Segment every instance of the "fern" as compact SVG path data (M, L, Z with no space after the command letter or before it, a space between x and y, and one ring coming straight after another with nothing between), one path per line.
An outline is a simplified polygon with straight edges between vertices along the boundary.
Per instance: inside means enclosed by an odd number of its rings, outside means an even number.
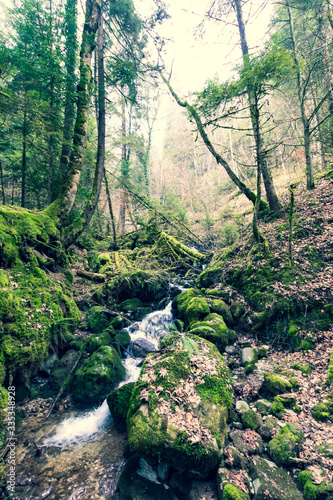
M194 340L190 338L185 336L182 340L183 346L190 358L192 358L191 357L193 353L198 354L199 354L200 350L198 346Z

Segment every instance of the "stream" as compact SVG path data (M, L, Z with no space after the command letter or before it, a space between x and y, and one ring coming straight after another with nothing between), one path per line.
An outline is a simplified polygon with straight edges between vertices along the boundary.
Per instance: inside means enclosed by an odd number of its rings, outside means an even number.
M22 429L18 436L16 477L17 481L16 492L14 498L22 500L40 500L46 498L52 500L101 499L122 499L121 494L116 491L117 481L124 462L123 452L127 443L126 434L120 432L115 428L106 400L99 407L89 411L73 411L58 415L53 415L47 420L36 411L37 415L24 420ZM128 327L132 342L140 338L146 339L157 347L160 338L164 336L172 324L171 301L165 309L148 314L143 320ZM123 361L126 371L126 379L118 386L138 380L143 358L133 358L130 345Z

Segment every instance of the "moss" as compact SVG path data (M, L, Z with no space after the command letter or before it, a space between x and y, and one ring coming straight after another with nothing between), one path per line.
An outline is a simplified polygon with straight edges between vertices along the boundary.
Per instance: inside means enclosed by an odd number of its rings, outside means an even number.
M4 270L0 269L0 286L1 288L9 286L9 278L8 273Z
M248 500L250 499L249 495L241 490L236 486L229 483L224 486L222 499L225 500Z
M244 304L243 304L239 302L232 302L230 306L230 310L234 318L236 318L236 319L242 316L246 311Z
M267 351L265 347L260 347L258 351L258 356L260 359L266 357L267 357Z
M300 444L304 441L304 437L299 427L293 424L288 424L282 428L278 435L271 440L268 444L269 452L272 457L276 463L281 464L289 464L289 458L297 457L298 451Z
M285 408L282 402L280 401L274 401L274 402L272 405L270 410L273 415L280 419L281 419L283 415L285 412Z
M247 364L244 369L245 373L246 375L247 373L247 375L252 373L256 370L257 366L256 363L252 362L252 363Z
M204 376L204 384L199 385L197 389L200 396L201 396L202 400L211 402L217 405L225 404L230 410L232 402L232 393L227 384L225 378L225 373L222 373L217 376Z
M331 350L329 363L328 370L327 375L328 373L328 380L330 384L333 384L333 347Z
M242 422L245 427L254 430L258 428L262 425L262 420L261 415L257 413L253 410L249 408L242 416Z
M264 375L264 380L267 388L271 393L275 395L282 394L287 392L291 392L292 388L292 387L291 383L286 381L280 377L276 375L271 372L266 372Z
M201 320L208 315L210 311L207 300L203 297L193 297L188 303L187 308L186 306L185 316L189 325L193 324Z
M143 304L141 300L137 298L131 298L133 299L128 299L122 302L119 307L120 310L126 312L132 312L139 308L143 307Z
M313 369L309 366L311 365L302 365L299 363L295 363L291 365L291 367L302 372L303 376L307 377L311 374L312 370Z
M104 313L105 308L101 306L95 306L88 310L87 317L87 325L89 330L93 333L100 333L104 331L110 323L110 316Z
M300 383L299 382L295 377L291 377L289 380L290 384L292 385L293 389L298 389L300 387Z
M126 421L129 408L130 404L130 400L134 387L135 383L130 383L124 385L118 389L111 392L107 397L107 402L114 421L118 429L122 431L126 431Z
M324 403L317 403L313 409L312 411L312 415L314 419L320 422L329 420L333 421L333 412L329 406L330 405L328 405Z
M125 369L122 364L119 356L115 349L108 346L100 347L91 357L90 356L76 372L72 383L73 393L74 397L78 400L87 403L98 401L103 398L110 389L117 383L125 378Z
M223 318L215 313L212 313L205 317L203 321L193 324L191 329L191 333L196 335L202 336L208 340L216 345L220 352L223 352L229 341L229 330L224 321ZM200 335L200 329L207 327L211 329L215 332L214 335L208 330L204 330L204 334Z
M228 307L224 301L222 300L212 300L210 304L210 307L211 311L216 313L223 317L223 318L225 322L229 327L232 323L233 319L232 315Z

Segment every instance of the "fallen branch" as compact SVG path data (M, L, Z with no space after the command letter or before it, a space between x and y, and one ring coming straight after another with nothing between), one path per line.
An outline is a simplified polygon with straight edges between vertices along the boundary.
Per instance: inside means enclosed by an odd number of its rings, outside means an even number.
M97 273L90 272L79 270L77 272L78 277L79 276L88 279L91 281L98 283L101 283L105 281L105 275Z

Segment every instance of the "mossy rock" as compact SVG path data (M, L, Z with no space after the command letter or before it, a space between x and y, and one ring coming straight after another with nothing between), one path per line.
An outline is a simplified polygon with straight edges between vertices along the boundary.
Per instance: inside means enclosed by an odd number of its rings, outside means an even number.
M164 298L168 290L168 277L167 273L160 271L144 270L140 270L131 271L127 270L116 275L106 283L106 293L118 301L122 302L127 299L136 298L140 299L143 303L158 302Z
M269 391L270 392L275 395L282 394L287 392L291 392L293 387L292 386L289 381L287 381L278 376L271 372L267 372L264 374L264 378L265 384L266 386Z
M116 350L110 346L101 347L91 355L75 373L72 384L72 392L75 399L83 403L94 403L99 401L118 383L125 378L126 371L122 364L120 357Z
M239 302L232 302L230 306L230 310L233 317L236 319L240 318L246 311L245 305Z
M220 352L224 351L229 342L229 330L224 321L222 317L214 313L212 313L205 317L205 320L197 323L193 324L190 331L191 334L200 336L213 343L214 343Z
M263 422L262 418L260 414L251 409L247 410L242 416L242 422L244 426L244 427L249 428L255 430L259 428L262 424Z
M74 364L77 359L78 355L77 351L73 350L69 350L67 353L54 363L53 369L51 371L49 379L47 385L47 389L56 393L58 392L68 376L69 375Z
M263 441L260 435L256 432L252 430L248 429L246 431L236 430L232 431L229 436L235 448L241 453L247 455L258 455L262 454L263 450Z
M274 401L274 403L272 405L270 410L272 414L273 415L280 419L282 418L284 413L285 413L285 408L282 402L280 401Z
M207 267L200 275L196 283L196 285L200 288L208 288L212 286L221 281L222 271L223 267L223 263L219 262Z
M185 314L190 301L195 297L201 297L203 296L202 292L194 288L190 288L176 296L173 300L172 305L174 312L174 314L182 319L185 319L186 315Z
M201 320L208 315L210 311L207 300L203 297L193 297L188 303L185 313L185 316L189 325L193 324Z
M333 483L326 479L319 484L314 484L312 477L312 473L309 471L301 471L299 475L299 481L303 490L305 500L333 500Z
M290 458L294 458L298 456L299 449L304 440L304 436L300 428L293 424L288 424L282 428L277 436L272 439L268 444L269 453L277 464L286 464L290 463Z
M129 408L130 403L130 399L134 388L135 383L128 383L113 391L107 396L107 402L115 424L119 430L123 432L127 430L126 424L126 420Z
M210 304L210 308L213 313L216 313L223 317L224 320L227 325L227 326L231 326L232 322L233 322L233 318L229 308L223 300L218 300L214 299L216 300L212 300Z
M92 306L87 313L87 325L89 330L93 333L101 333L107 328L110 323L110 316L104 312L105 308L102 306Z
M321 402L323 403L317 403L314 407L312 411L312 415L315 420L319 422L323 422L328 420L333 421L333 409L332 404L328 404Z
M232 472L225 468L219 468L217 472L217 478L218 496L219 500L250 500L249 494L244 492L237 486ZM247 481L250 479L246 477ZM247 487L246 483L244 486Z
M269 401L265 400L257 400L255 404L255 406L259 412L263 415L267 415L269 412L271 405L271 404Z
M104 332L98 335L92 335L86 340L85 347L85 351L92 354L93 353L98 349L101 347L106 346L112 346L112 345L114 341L114 336L110 335L110 334L106 329Z
M250 475L253 481L254 493L253 500L304 500L302 493L298 490L296 485L288 473L283 469L277 466L272 462L260 457L253 457L250 463Z
M275 417L269 416L268 416L258 430L258 432L264 439L269 440L271 439L279 432L280 428L278 421Z
M119 305L119 309L124 312L131 312L135 311L139 308L143 307L144 305L142 301L140 299L136 298L132 298L124 301Z
M332 347L330 355L330 359L328 369L328 373L327 371L328 376L328 380L330 384L333 384L333 349Z
M302 365L299 363L295 363L291 365L291 368L293 368L297 370L301 371L304 377L308 377L311 374L312 370L311 366L309 365Z
M221 458L225 439L227 411L231 406L231 386L230 375L222 357L214 345L196 336L173 333L168 333L160 343L160 350L148 355L143 365L140 376L132 394L127 420L128 435L130 447L135 451L156 457L160 457L178 470L187 473L190 477L202 479L207 477L212 470L216 469Z

